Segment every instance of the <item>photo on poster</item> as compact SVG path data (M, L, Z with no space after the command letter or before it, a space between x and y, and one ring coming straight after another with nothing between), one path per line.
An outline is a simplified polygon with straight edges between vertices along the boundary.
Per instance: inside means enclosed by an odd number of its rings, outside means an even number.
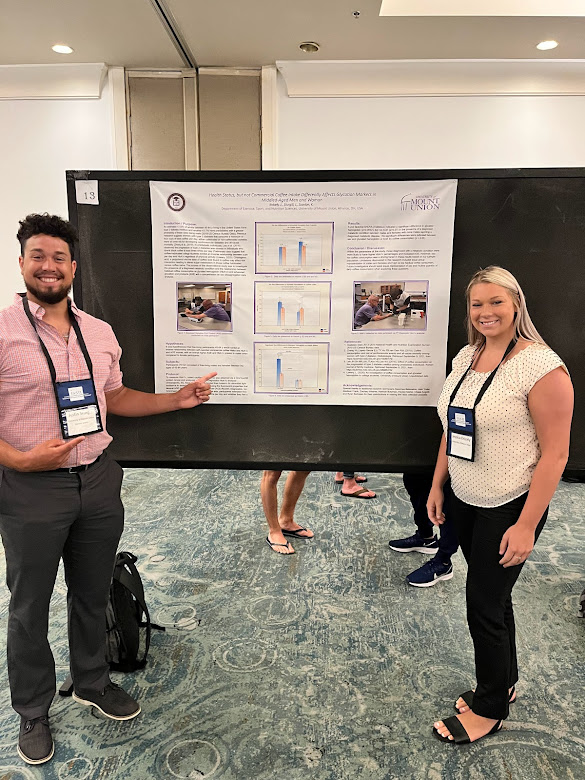
M354 281L353 294L352 328L355 332L359 330L378 331L426 331L429 284L428 280L395 280L373 281Z
M282 280L277 282L255 282L254 291L254 333L317 335L330 333L331 317L331 282L290 282Z
M257 274L270 273L320 274L333 272L333 244L334 222L255 222L255 270Z
M195 282L180 282L176 284L177 332L192 332L215 331L231 332L233 328L231 319L232 303L232 283L218 282Z
M327 394L329 390L329 343L310 344L306 343L264 343L254 342L254 393L301 394Z

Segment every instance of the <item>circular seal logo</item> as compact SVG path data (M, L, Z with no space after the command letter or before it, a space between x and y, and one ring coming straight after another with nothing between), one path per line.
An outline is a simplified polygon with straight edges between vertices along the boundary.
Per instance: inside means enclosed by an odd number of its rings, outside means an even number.
M176 212L181 211L185 206L186 202L184 196L179 193L173 193L168 197L167 202L168 207L172 210Z

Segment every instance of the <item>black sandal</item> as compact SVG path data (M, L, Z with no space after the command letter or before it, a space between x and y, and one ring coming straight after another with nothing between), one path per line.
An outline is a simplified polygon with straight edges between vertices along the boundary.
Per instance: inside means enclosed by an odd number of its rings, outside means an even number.
M449 731L453 739L446 736L441 735L434 725L433 727L433 735L442 742L461 745L472 743L467 732L459 719L455 716L451 716L443 720L444 725ZM476 742L483 738L494 734L500 731L503 725L503 721L499 720L494 725L491 730L474 742Z
M463 699L471 710L473 707L474 690L469 690L461 694L459 698ZM515 703L516 699L516 690L514 685L509 693L509 704ZM463 714L457 707L455 701L454 707L455 711L459 714Z
M303 539L310 540L314 538L314 536L307 536L302 534L303 531L307 531L308 529L302 526L299 526L299 529L289 530L282 528L281 530L284 536L288 536L299 539Z
M267 536L266 541L270 547L273 551L280 555L289 555L294 554L294 551L287 553L283 553L274 548L281 547L290 548L290 542L287 541L285 544L279 543L275 543L271 542Z

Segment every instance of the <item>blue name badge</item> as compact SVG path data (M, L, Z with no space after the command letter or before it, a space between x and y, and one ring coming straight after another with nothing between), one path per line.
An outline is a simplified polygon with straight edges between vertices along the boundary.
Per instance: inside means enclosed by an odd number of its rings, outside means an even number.
M98 432L103 430L93 379L76 380L56 383L55 387L62 433L65 439Z
M475 443L475 419L474 410L462 407L458 407L450 405L447 412L447 455L470 461L474 461Z
M86 379L82 380L78 380L56 383L60 409L70 408L81 404L96 403L96 399L94 387L92 379Z

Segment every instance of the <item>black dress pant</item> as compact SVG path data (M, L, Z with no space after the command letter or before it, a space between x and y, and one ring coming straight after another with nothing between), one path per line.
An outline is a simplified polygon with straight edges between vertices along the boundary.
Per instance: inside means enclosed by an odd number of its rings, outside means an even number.
M422 473L406 472L403 475L403 484L408 493L413 509L414 522L421 537L428 539L435 534L435 527L429 519L426 505L432 484L433 472ZM451 558L457 551L459 544L449 509L450 491L446 488L444 506L445 522L439 526L439 532L438 551L435 558L447 565L451 563Z
M109 680L105 651L105 612L118 542L123 529L123 508L120 497L123 471L119 465L105 454L85 471L76 473L58 471L38 472L19 472L5 468L0 469L0 530L6 554L7 585L11 593L8 623L7 654L9 679L13 707L23 718L30 719L47 714L56 689L55 666L47 638L50 601L61 557L63 561L67 586L68 627L71 672L76 690L101 690Z
M500 507L484 508L470 505L451 495L451 515L454 522L462 551L468 564L466 589L468 626L474 644L477 685L473 701L473 712L481 716L498 720L507 718L509 713L508 690L518 682L514 616L511 593L524 564L504 568L499 562L502 557L499 552L501 540L506 530L516 523L524 506L528 492L516 499ZM548 507L538 524L535 535L537 540L545 523L548 512Z

